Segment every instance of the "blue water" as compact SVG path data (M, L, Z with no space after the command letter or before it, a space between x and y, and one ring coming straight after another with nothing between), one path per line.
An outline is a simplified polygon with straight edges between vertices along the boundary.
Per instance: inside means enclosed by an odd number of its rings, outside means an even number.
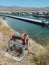
M43 44L41 45L46 44L49 42L49 28L48 28L44 26L45 27L35 24L27 23L27 22L15 19L6 17L7 22L8 20L8 25L12 27L10 28L12 28L22 34L23 32L24 34L24 32L29 34L29 37L33 39L37 42ZM43 18L36 18L32 16L30 16L30 18L38 19L43 20L46 22L49 21L49 19ZM29 18L29 16L27 17Z

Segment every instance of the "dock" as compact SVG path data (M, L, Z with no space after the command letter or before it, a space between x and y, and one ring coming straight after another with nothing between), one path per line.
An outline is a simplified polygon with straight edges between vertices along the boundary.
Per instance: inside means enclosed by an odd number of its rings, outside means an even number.
M26 18L17 16L9 15L0 15L3 16L8 17L20 20L31 23L37 24L45 26L46 25L43 21L34 19Z

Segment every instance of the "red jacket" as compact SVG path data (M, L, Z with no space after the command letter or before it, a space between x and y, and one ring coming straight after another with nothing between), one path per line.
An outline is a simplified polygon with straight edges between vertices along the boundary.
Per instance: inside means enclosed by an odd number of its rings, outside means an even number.
M23 34L25 35L22 35L22 44L26 44L27 38L28 40L27 35Z

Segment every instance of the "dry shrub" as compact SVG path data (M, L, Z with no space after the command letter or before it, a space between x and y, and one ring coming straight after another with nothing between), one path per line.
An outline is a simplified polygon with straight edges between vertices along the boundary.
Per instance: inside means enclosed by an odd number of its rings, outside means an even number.
M36 64L37 65L48 65L49 55L47 50L43 55L43 53L39 53L39 55L33 55L31 59L30 58L30 62L35 62Z

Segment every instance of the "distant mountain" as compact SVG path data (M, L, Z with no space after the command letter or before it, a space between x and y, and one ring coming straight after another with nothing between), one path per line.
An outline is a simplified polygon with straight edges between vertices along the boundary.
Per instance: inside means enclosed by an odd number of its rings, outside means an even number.
M41 11L46 12L44 11L49 11L49 7L38 8L26 7L20 7L12 6L12 7L0 6L0 12L7 12L11 11L12 12L36 12Z

